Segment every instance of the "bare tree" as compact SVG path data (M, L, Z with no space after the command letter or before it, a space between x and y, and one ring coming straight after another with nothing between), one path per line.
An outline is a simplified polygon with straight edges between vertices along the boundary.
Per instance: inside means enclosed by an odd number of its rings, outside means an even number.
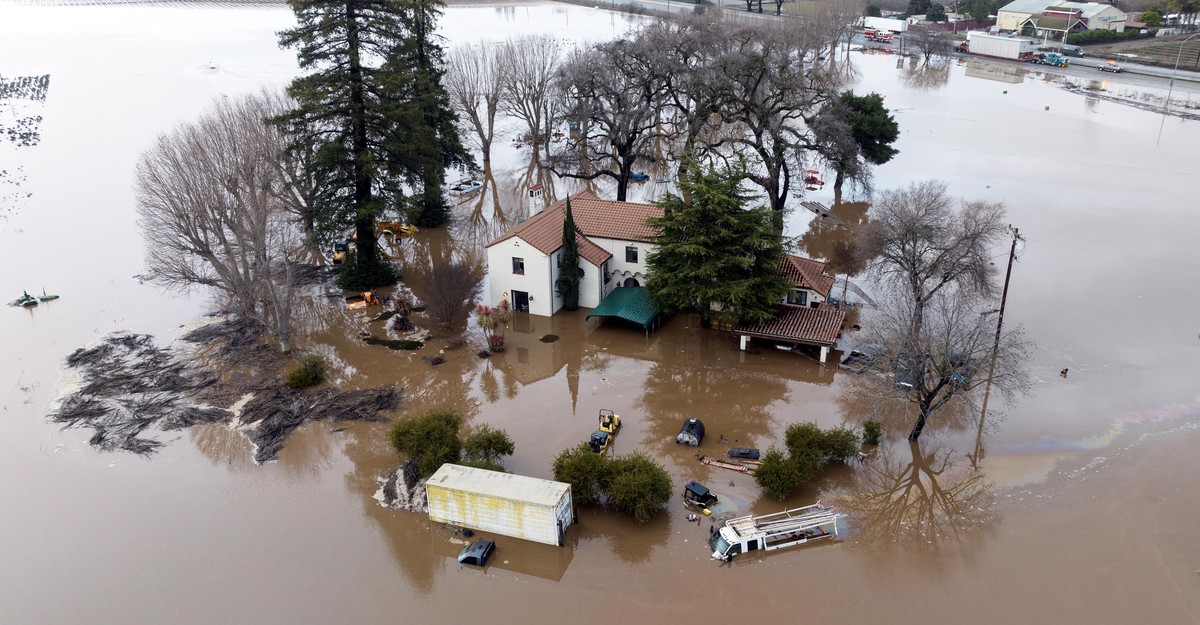
M997 338L995 321L985 309L993 303L990 298L962 291L942 291L924 304L923 321L915 333L912 323L914 304L901 287L882 297L882 303L869 320L868 340L886 348L888 356L876 360L871 366L879 375L862 376L862 383L875 387L880 397L901 397L917 406L917 419L909 433L909 441L918 440L929 420L957 398L972 402L976 392L989 384L1009 401L1029 389L1029 379L1024 364L1028 355L1028 345L1019 326L1007 329ZM995 358L995 368L989 371L988 364Z
M272 189L279 201L293 214L303 230L303 246L313 263L324 264L324 258L321 249L322 239L329 239L318 232L318 224L322 222L319 212L323 202L320 195L327 186L320 183L316 161L316 148L310 144L299 144L287 145L286 138L280 135L280 127L269 120L278 118L296 106L294 102L284 91L264 89L254 98L263 109L264 119L268 121L264 132L269 133L268 140L286 146L280 153L279 158L270 161L282 183Z
M904 290L906 301L911 302L910 336L921 337L925 308L936 297L947 291L960 291L968 295L992 295L995 289L993 281L995 270L989 258L993 248L1005 231L1005 209L1002 203L981 201L957 201L949 196L945 182L926 181L882 193L871 209L871 219L877 225L865 235L865 248L873 258L872 271L884 282Z
M934 61L946 59L951 56L953 43L950 37L945 33L929 26L917 25L909 29L907 36L918 53L927 65Z
M831 63L840 46L849 51L853 35L858 31L860 21L865 11L865 2L861 0L825 0L816 4L816 13L812 18L813 24L820 34L822 40L829 45Z
M836 98L836 80L810 69L813 41L798 40L792 32L780 25L774 28L738 30L729 38L733 49L720 60L723 75L727 82L719 111L731 128L732 142L739 152L753 156L755 169L748 178L762 188L772 209L782 214L790 190L793 171L801 170L806 153L819 147L810 132L810 125L826 102Z
M506 77L505 65L502 59L503 48L481 42L474 45L466 45L453 49L447 56L447 71L444 77L444 83L456 111L473 132L481 150L483 163L490 163L490 151L494 136L495 118L505 91Z
M500 54L502 64L506 69L501 106L504 113L523 121L536 155L542 144L548 142L550 138L541 136L545 131L551 113L555 78L564 54L562 41L545 34L525 37L504 43Z
M483 277L483 269L479 263L471 260L454 260L448 263L439 263L434 265L426 277L426 294L424 299L429 317L446 329L451 328L466 321L480 291Z
M185 124L159 139L139 160L135 183L140 227L146 244L147 260L153 281L166 287L185 290L195 286L209 287L224 295L237 313L265 324L279 340L284 351L291 350L291 316L294 299L292 265L302 239L294 215L285 201L287 181L280 160L284 145L275 129L264 123L272 105L264 95L219 101L195 123Z
M600 44L591 49L574 52L560 70L561 92L565 100L564 111L569 119L585 121L577 139L588 167L580 171L555 171L560 175L590 180L602 176L612 177L617 183L616 200L625 201L632 167L640 159L650 158L651 140L657 135L666 101L665 79L657 65L657 43L646 36Z

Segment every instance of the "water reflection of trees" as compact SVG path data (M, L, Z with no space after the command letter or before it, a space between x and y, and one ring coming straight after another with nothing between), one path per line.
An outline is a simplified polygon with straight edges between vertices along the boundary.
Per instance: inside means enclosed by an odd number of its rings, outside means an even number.
M910 88L920 90L935 90L944 86L948 83L950 72L950 63L938 62L923 64L918 64L915 57L901 73L901 83Z
M810 258L821 260L830 260L835 242L848 242L854 238L858 230L869 221L868 210L871 205L867 202L835 202L830 208L831 218L818 217L811 222L807 231L796 240L800 252Z
M872 545L919 545L924 549L939 550L985 531L996 523L994 484L983 474L952 460L955 456L950 449L937 448L923 450L919 442L881 447L877 455L864 462L855 475L854 484L844 496L839 497L842 507L852 513L853 521L863 540Z

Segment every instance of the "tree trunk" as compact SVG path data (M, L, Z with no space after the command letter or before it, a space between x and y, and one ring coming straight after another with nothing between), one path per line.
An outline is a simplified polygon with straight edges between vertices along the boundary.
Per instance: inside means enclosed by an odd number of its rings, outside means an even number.
M917 421L914 425L907 439L912 442L917 442L925 427L927 422L927 409L923 407L918 417Z
M349 56L351 91L352 150L355 160L353 168L355 181L355 208L359 215L355 222L356 238L356 263L360 265L372 263L375 259L376 245L374 234L374 216L371 211L365 210L371 204L371 181L365 159L367 152L367 136L364 89L360 53L359 31L357 19L356 6L353 2L346 2L347 44Z
M842 188L845 180L845 168L839 166L836 171L835 183L834 184L834 189L838 191Z

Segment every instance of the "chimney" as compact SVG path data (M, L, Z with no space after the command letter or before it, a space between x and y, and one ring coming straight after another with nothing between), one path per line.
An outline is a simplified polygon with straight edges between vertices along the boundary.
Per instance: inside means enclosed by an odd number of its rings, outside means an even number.
M528 188L527 193L529 217L537 215L544 210L545 206L543 194L543 186L539 183Z

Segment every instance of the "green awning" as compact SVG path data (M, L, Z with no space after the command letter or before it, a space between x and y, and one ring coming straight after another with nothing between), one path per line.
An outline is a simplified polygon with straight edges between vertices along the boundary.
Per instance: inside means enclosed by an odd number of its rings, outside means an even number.
M592 312L588 314L586 318L599 317L617 317L641 326L648 331L656 325L660 314L659 310L652 304L649 292L643 287L619 287L610 293Z

